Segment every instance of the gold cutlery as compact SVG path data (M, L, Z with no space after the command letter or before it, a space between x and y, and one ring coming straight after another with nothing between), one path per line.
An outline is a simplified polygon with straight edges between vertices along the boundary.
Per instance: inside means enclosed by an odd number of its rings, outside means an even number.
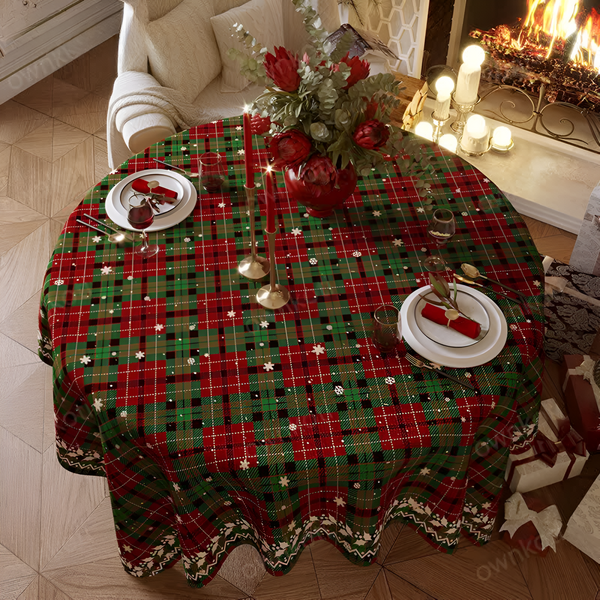
M520 295L519 299L509 296L488 286L479 283L460 275L456 273L453 273L453 277L457 280L466 284L481 288L492 292L500 296L519 304L522 304L524 299Z
M116 230L107 225L108 229L113 229L113 233L109 233L94 226L78 218L77 217L76 221L81 224L104 235L106 235L111 242L117 244L122 243L126 241L131 241L131 237L126 233L122 231ZM97 221L97 220L92 217L93 220Z
M464 274L471 279L474 280L480 277L492 283L494 283L518 295L524 300L526 299L526 295L500 281L490 278L483 274L474 266L467 263L462 263L461 268Z
M435 367L420 360L408 353L405 354L407 359L412 365L422 369L430 370L435 372L439 375L446 378L451 380L461 385L470 389L474 390L476 389L473 385L466 381L457 378Z

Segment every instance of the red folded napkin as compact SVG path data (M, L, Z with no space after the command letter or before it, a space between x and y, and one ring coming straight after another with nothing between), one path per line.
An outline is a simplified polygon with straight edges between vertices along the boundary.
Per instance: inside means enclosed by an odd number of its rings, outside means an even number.
M481 328L480 324L460 315L457 319L450 321L449 327L473 339L477 338L480 334ZM445 315L446 311L444 308L438 307L428 303L427 302L421 313L423 317L442 325L448 325L448 320Z
M143 193L149 193L148 182L144 179L140 178L134 180L132 184L133 190ZM159 186L152 189L152 193L158 194L162 194L168 197L173 198L177 198L177 192Z

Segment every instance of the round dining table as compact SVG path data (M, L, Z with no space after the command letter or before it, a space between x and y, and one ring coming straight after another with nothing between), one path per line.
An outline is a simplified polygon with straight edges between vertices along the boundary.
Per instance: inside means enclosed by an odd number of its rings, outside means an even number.
M268 310L255 301L257 292L266 282L242 278L237 264L250 253L250 218L255 219L258 254L266 257L264 183L260 172L268 162L263 137L253 136L258 166L256 214L248 215L244 184L244 149L241 117L200 125L154 145L121 165L90 190L68 219L54 249L45 278L40 307L40 358L53 367L56 448L61 466L74 473L107 477L121 560L128 573L141 577L158 573L181 559L190 585L200 587L214 577L227 555L239 544L255 545L272 575L287 572L310 541L325 538L354 563L366 565L375 561L385 528L396 519L408 524L442 552L452 552L463 535L480 545L490 539L500 503L509 451L529 446L537 426L543 366L543 270L527 226L496 186L463 159L422 140L434 167L428 204L419 197L415 179L391 163L359 180L354 194L328 218L312 217L288 196L281 173L277 174L275 201L277 279L290 292L290 301L280 310ZM449 208L455 214L457 233L442 251L449 274L466 262L526 295L523 303L503 296L499 287L480 290L505 322L506 341L481 365L475 352L457 368L436 357L436 342L422 341L423 348L404 340L394 352L381 353L371 340L373 310L384 304L400 307L413 292L430 284L424 262L431 249L426 230L434 206ZM193 198L185 216L149 233L150 243L160 246L157 254L146 259L135 253L133 243L116 244L79 221L95 224L85 214L109 224L107 203L115 207L126 178L145 170L173 173L164 163L183 168L182 185ZM210 150L226 157L227 174L224 187L210 193L198 187L197 159ZM433 371L410 364L407 352L434 364ZM471 385L473 389L442 377L439 369ZM413 315L401 326L414 329Z

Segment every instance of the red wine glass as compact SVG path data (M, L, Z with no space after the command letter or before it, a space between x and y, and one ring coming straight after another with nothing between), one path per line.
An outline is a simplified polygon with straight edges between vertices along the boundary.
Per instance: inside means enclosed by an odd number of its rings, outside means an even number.
M456 233L456 223L452 211L445 209L437 209L434 212L428 224L427 231L428 235L435 245L435 251L432 251L429 257L425 260L424 265L428 271L445 271L446 267L446 263L442 257L440 251Z
M133 194L129 200L129 206L127 219L129 223L134 229L141 230L143 241L141 246L135 247L134 253L138 254L145 258L151 257L158 253L159 249L159 245L148 245L148 239L147 228L153 224L154 218L154 212L149 197L142 194Z

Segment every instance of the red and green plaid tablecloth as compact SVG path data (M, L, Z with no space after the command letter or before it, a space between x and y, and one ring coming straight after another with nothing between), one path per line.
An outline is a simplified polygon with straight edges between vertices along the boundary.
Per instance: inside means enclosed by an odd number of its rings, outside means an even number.
M233 547L246 542L257 546L270 572L286 573L309 541L327 538L354 563L367 564L375 560L384 528L394 519L403 519L442 551L453 551L462 532L481 544L489 539L497 511L509 444L527 443L536 427L540 387L543 320L540 258L523 221L491 182L461 159L432 150L437 171L432 180L435 202L449 206L456 214L458 233L444 252L452 266L467 260L531 296L528 310L494 295L510 326L507 344L497 358L480 367L448 372L471 379L477 393L411 366L402 354L382 356L369 340L372 310L383 303L399 306L408 294L428 282L422 266L428 244L425 229L428 217L410 180L392 169L359 179L357 192L327 220L310 217L289 199L279 176L276 217L280 227L276 253L279 279L291 292L292 302L274 313L254 302L260 284L239 277L236 264L249 250L249 225L243 192L243 144L240 117L191 129L137 155L91 190L66 223L48 267L41 304L41 358L53 367L58 458L70 472L107 476L122 561L127 571L136 576L155 574L181 558L192 586L208 583ZM85 212L105 220L104 200L111 187L131 173L156 166L151 156L195 170L197 155L210 150L226 154L229 173L227 189L217 194L202 193L192 216L174 228L149 235L162 250L146 262L76 222ZM264 254L261 220L257 220L259 251Z

